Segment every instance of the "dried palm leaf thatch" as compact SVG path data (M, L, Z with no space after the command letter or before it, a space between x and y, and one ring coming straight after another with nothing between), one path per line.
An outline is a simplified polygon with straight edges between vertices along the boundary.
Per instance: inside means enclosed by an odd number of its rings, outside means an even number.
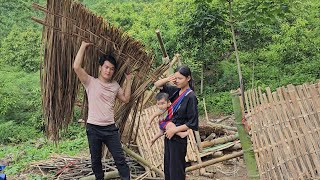
M166 70L170 65L164 64L153 70L151 66L154 58L151 53L148 54L142 44L130 37L121 30L111 25L99 17L87 10L82 4L68 0L61 0L57 1L51 0L47 0L47 7L43 7L37 4L33 4L34 8L44 12L46 16L44 20L32 17L33 20L43 25L42 40L42 51L41 74L42 106L45 120L47 136L57 141L59 137L59 131L68 125L72 120L74 105L81 89L81 84L73 70L72 65L78 50L83 40L95 44L86 50L83 66L88 73L94 77L98 77L98 57L103 54L111 54L116 58L118 65L114 78L122 87L125 82L125 78L124 74L127 70L131 71L138 71L141 76L137 76L133 79L131 100L128 104L123 104L117 101L115 105L115 119L122 133L128 117L131 111L137 111L138 105L141 98L148 85ZM87 119L87 100L85 96L82 107L83 119Z

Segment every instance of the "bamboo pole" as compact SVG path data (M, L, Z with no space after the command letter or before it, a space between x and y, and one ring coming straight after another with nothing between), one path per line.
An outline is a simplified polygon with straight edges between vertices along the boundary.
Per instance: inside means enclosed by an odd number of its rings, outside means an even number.
M244 116L243 112L241 108L240 101L239 91L231 91L232 100L236 123L242 148L244 152L244 162L245 162L248 175L249 179L259 179L259 175L255 158L254 154L251 140L248 134L246 133L244 125L242 124L242 120Z
M193 149L195 149L195 151L197 158L198 164L201 164L202 163L202 159L201 158L200 153L202 150L201 144L201 140L200 135L198 131L194 131L194 135L196 138L196 142L198 146L198 149L197 147ZM206 172L205 168L200 168L200 172L199 170L200 175L202 175L206 173ZM189 137L190 136L192 136L192 133L190 133ZM190 132L193 132L192 129Z
M207 124L215 128L220 129L225 129L235 131L237 131L237 128L235 127L233 127L225 125L213 123L211 122L207 122Z
M160 45L163 56L163 58L169 57L168 56L168 55L164 46L163 40L162 39L161 34L159 29L157 29L156 32ZM165 62L163 63L167 63L169 62Z
M200 136L199 131L194 131L195 137L197 142L196 142L200 153L201 151L202 153L203 147L201 141L201 140Z
M237 133L234 135L232 135L219 138L215 139L211 141L207 141L201 142L201 146L204 148L212 146L218 144L222 144L228 142L233 141L239 138L239 134Z
M203 162L203 163L191 166L186 168L186 172L194 171L195 170L208 166L221 162L227 160L234 158L239 157L243 155L243 151L238 151L240 152L236 152L228 155L222 156L224 157L217 158Z
M205 98L204 96L203 98L203 103L205 114L205 116L208 123L209 121L209 119L206 107ZM201 92L201 94L202 94L202 93Z
M159 177L164 177L164 172L159 169L155 167L149 162L143 158L139 155L128 148L126 146L122 145L123 150L129 155L145 166L146 166L155 172L161 176Z
M105 172L104 175L104 179L109 179L118 178L120 177L119 174L118 170L114 170L116 171ZM95 180L95 175L90 175L92 176L89 176L85 177L79 179L81 180Z

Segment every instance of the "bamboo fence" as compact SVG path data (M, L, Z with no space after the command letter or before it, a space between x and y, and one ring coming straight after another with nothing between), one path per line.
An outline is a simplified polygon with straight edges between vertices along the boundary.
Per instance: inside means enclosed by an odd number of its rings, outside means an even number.
M156 69L151 68L154 58L151 53L147 53L143 45L126 34L120 29L115 27L89 11L80 3L69 0L63 0L57 1L51 0L47 0L46 8L37 4L33 4L34 8L45 13L44 20L32 16L33 20L43 25L41 57L41 75L42 104L47 134L51 139L59 140L59 131L67 126L72 120L75 103L81 104L83 119L87 120L87 99L81 84L75 74L72 68L73 62L83 40L94 44L86 50L83 65L88 74L94 77L98 77L98 57L103 54L111 54L116 58L118 66L114 78L122 87L125 83L125 78L124 74L128 69L130 72L139 71L133 80L132 89L132 94L130 102L125 105L116 100L115 109L115 119L122 133L128 116L132 109L137 112L138 105L141 98L148 85L169 68L169 63L163 64Z
M264 93L261 88L250 90L245 92L246 108L247 110L246 119L250 128L251 138L253 143L255 156L261 180L262 179L314 179L319 178L320 168L320 149L319 145L320 139L320 82L312 84L305 84L296 86L290 85L278 88L275 92L271 92L270 88L266 88Z

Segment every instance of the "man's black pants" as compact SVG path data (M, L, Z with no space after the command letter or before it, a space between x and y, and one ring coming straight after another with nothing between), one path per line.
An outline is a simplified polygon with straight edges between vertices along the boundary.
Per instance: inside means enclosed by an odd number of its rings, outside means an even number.
M105 143L112 155L122 180L130 180L130 171L128 166L125 160L125 157L121 146L119 133L118 130L119 130L114 124L106 126L100 126L88 124L86 129L88 141L91 155L92 169L94 173L97 180L104 179L104 173L102 168L102 164L101 160L102 156L102 143Z
M164 144L165 148L164 161L164 166L165 180L185 180L186 174L185 172L186 164L185 158L187 150L187 138L180 138L179 136L175 135L170 139L166 138L165 137Z

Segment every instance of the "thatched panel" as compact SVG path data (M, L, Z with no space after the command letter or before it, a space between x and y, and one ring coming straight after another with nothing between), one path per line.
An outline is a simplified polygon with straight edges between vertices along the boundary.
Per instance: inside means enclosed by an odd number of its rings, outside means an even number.
M68 125L72 121L74 106L78 95L83 94L80 88L82 87L72 68L73 62L83 40L95 44L86 50L83 65L87 73L97 78L98 74L98 57L103 54L111 54L116 57L118 68L114 77L117 82L122 86L126 83L124 74L127 70L131 71L138 71L141 76L135 76L132 87L132 98L128 104L123 104L117 101L115 107L115 119L122 132L128 116L132 109L138 108L138 101L154 77L159 77L170 65L164 64L156 69L152 70L151 66L154 59L152 54L148 54L142 44L129 36L120 29L115 27L89 11L80 3L69 0L53 1L55 0L47 0L47 7L42 7L33 3L33 7L45 13L45 19L41 20L37 18L32 19L44 26L42 36L42 51L43 55L41 68L42 105L44 114L47 133L52 138L57 140L59 136L59 130ZM83 113L84 119L87 119L87 104L86 97L84 97L83 106Z

